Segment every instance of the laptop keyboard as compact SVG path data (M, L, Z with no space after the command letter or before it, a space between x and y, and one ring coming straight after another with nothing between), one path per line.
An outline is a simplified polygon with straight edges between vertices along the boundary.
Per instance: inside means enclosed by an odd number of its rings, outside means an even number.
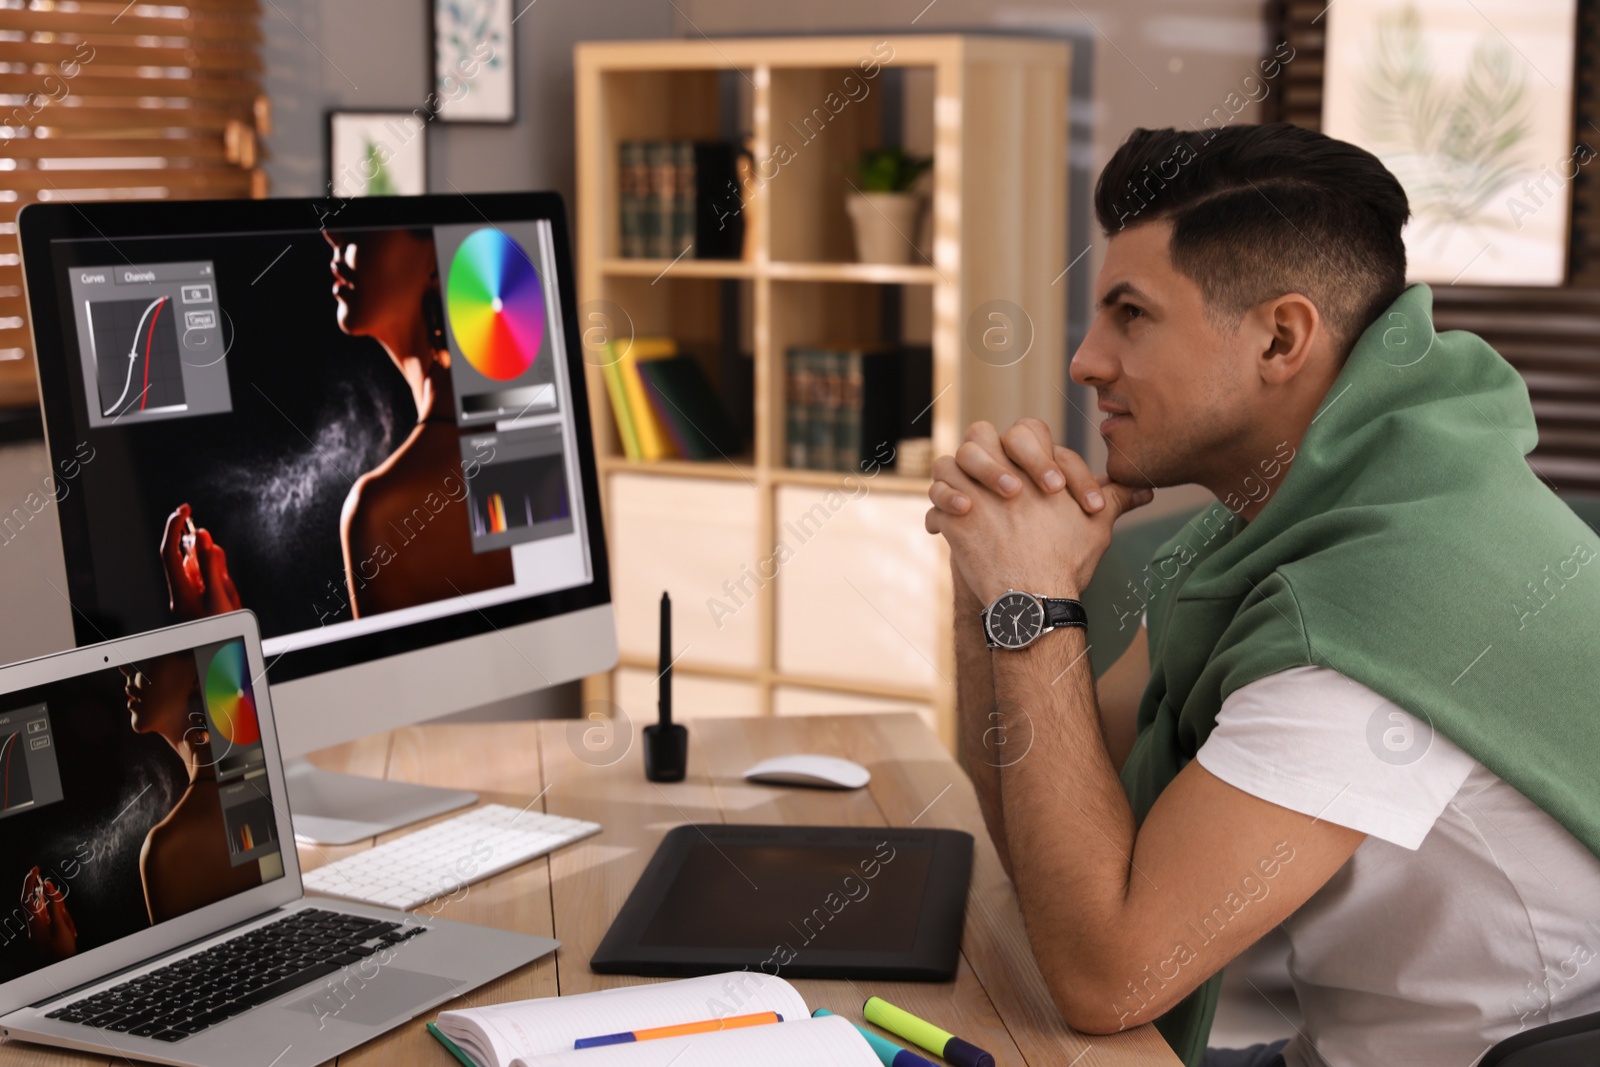
M240 935L124 983L46 1013L48 1018L166 1042L177 1042L297 988L337 972L389 946L422 934L426 928L317 909L307 909Z

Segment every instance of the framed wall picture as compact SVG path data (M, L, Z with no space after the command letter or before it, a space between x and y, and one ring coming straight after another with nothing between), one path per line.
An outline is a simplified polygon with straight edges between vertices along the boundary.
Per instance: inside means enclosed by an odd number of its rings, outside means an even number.
M1596 153L1573 139L1576 0L1342 0L1328 9L1322 131L1377 154L1405 187L1413 214L1405 233L1409 280L1443 284L1561 285L1566 276L1572 177Z
M410 112L333 111L328 114L330 193L339 198L384 195L419 195L427 192L427 111Z
M532 0L433 0L434 88L437 118L445 121L458 122L512 123L516 117L514 24L513 4L524 5Z

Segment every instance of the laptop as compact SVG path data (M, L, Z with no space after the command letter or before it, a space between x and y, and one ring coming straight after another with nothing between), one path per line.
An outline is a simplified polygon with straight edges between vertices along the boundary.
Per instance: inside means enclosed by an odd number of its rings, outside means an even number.
M0 1036L185 1067L308 1067L325 1062L418 1014L555 950L555 940L359 904L304 897L256 620L243 610L0 668Z

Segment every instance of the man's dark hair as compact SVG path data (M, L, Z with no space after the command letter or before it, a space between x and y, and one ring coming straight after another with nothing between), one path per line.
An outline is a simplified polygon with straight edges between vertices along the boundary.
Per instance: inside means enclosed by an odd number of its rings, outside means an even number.
M1374 155L1358 147L1288 123L1231 126L1218 130L1135 129L1101 172L1095 192L1096 219L1108 236L1142 223L1168 219L1173 225L1169 251L1174 268L1195 281L1216 313L1214 320L1234 328L1252 306L1292 291L1309 297L1340 338L1344 352L1405 288L1406 255L1401 232L1410 210L1404 188Z

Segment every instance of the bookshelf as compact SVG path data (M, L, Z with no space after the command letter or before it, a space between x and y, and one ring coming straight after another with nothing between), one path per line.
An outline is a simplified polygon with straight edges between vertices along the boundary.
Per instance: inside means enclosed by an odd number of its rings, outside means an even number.
M599 366L586 368L608 534L621 655L618 670L585 683L586 712L620 710L636 723L654 716L656 598L669 588L675 603L675 709L685 716L793 715L911 708L922 713L948 747L954 748L955 667L949 567L942 541L922 532L928 480L887 469L868 474L791 469L784 464L785 354L791 346L899 342L932 347L934 400L924 418L936 454L954 451L968 422L1035 415L1063 432L1065 359L1066 167L1069 49L1062 43L995 36L918 36L594 42L576 46L577 256L579 319L608 337L666 335L700 358L713 379L729 366L730 349L750 358L752 441L744 454L711 461L630 461L622 453ZM744 260L634 259L620 257L618 155L623 140L746 139L757 162L748 217L754 229ZM893 144L935 159L923 182L927 205L908 265L856 263L844 198L861 152ZM974 342L992 300L1023 309L1032 344L1016 362L982 357Z

